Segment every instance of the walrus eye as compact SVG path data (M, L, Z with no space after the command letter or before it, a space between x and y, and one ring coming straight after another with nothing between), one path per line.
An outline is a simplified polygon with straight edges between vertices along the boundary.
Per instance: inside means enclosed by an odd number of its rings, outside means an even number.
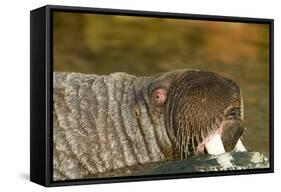
M158 88L153 91L151 97L152 95L152 100L153 104L158 105L156 106L160 106L164 104L166 100L167 96L167 91L165 89L161 88Z

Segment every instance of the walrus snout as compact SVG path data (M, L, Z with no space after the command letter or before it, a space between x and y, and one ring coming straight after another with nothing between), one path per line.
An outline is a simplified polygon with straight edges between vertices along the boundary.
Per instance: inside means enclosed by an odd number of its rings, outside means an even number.
M206 152L215 155L229 151L234 149L243 133L244 129L243 116L243 102L239 86L234 82L215 73L200 71L184 71L176 76L173 80L168 89L168 94L165 111L166 121L166 125L170 130L170 134L174 142L175 153L180 155L182 158Z

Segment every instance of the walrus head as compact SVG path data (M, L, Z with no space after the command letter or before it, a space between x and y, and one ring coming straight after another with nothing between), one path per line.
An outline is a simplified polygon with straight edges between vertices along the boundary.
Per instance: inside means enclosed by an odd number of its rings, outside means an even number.
M181 156L183 158L194 155L207 153L216 154L217 152L233 150L244 131L243 114L243 103L240 88L234 82L215 73L211 72L192 70L179 70L159 75L149 88L149 94L151 103L157 107L163 107L165 119L165 124L168 135L174 146L174 153Z

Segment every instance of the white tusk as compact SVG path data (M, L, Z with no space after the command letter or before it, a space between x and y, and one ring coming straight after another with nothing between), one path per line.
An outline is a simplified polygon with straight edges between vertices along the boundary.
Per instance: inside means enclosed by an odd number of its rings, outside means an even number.
M242 143L240 139L239 139L234 149L234 151L239 152L247 151L243 144Z
M219 134L215 134L207 143L206 141L205 147L208 154L217 155L224 153L225 153L225 150L222 142L221 137Z

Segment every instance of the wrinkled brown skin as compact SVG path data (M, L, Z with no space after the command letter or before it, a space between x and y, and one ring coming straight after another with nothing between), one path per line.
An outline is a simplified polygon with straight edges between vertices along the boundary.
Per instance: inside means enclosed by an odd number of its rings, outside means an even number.
M77 179L93 177L121 176L131 174L139 170L168 160L185 158L190 156L197 155L196 146L212 133L220 126L223 126L222 139L226 151L232 150L243 133L243 104L239 87L233 82L215 73L193 70L178 70L146 77L138 77L124 73L114 73L106 76L74 73L54 73L54 83L53 136L53 180ZM151 97L151 93L158 88L165 89L167 93L167 99L163 105L156 105Z

